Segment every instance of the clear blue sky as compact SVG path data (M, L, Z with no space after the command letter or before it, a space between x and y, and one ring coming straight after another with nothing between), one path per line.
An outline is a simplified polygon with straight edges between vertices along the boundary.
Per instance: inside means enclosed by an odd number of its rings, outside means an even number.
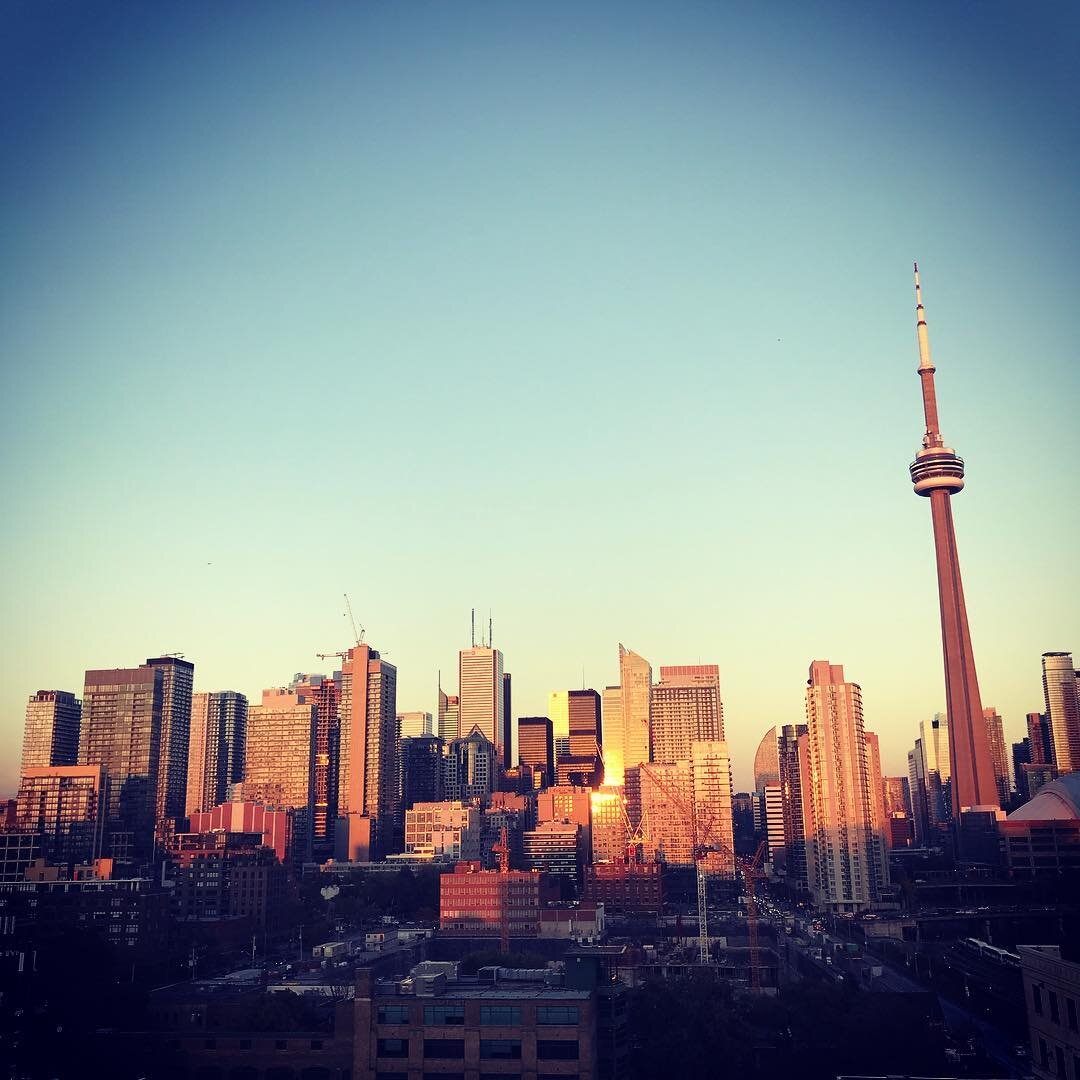
M14 788L25 698L38 688L81 689L84 668L133 665L162 650L195 660L197 688L260 692L349 644L341 594L347 590L373 644L399 666L399 708L434 709L436 669L452 689L471 604L493 612L520 714L544 712L549 689L616 682L618 640L660 663L718 662L739 787L749 783L753 749L770 724L800 721L809 660L839 661L863 688L868 726L881 734L886 770L900 770L920 720L945 704L928 504L912 495L906 469L922 434L910 263L920 260L945 434L968 462L969 484L954 506L984 702L1000 707L1012 740L1041 700L1039 653L1080 647L1077 556L1080 95L1076 4L999 4L437 3L104 5L9 2L0 32L2 465L0 793Z

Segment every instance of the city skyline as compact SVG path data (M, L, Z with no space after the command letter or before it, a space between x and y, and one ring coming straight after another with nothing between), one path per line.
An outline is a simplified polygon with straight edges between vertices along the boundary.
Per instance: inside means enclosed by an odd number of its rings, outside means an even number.
M179 12L171 24L117 9L103 17L23 18L4 44L11 159L0 210L10 241L4 272L3 540L0 708L0 792L15 793L25 701L37 690L81 691L83 672L179 650L197 665L195 689L259 695L352 641L339 597L344 590L399 673L398 708L434 712L436 671L453 671L474 596L491 603L514 689L514 716L544 715L550 690L618 683L613 644L622 640L653 665L717 663L737 789L746 790L754 749L766 729L800 722L806 663L829 655L858 676L887 774L899 775L919 723L945 708L927 516L902 474L914 442L909 263L918 258L930 300L948 434L973 468L956 515L982 703L1001 714L1010 744L1042 701L1040 655L1079 648L1076 500L1063 500L1079 457L1074 297L1080 289L1074 184L1077 99L1065 77L1071 15L1053 12L1020 27L1006 5L958 6L917 25L900 12L730 16L696 6L669 13L598 5L561 28L529 10L458 22L449 12L348 10L319 21L268 12L263 50L252 50L242 18ZM370 469L365 499L340 481L360 461ZM301 54L321 62L281 93ZM821 513L823 483L850 494ZM303 582L302 601L281 602L292 582Z

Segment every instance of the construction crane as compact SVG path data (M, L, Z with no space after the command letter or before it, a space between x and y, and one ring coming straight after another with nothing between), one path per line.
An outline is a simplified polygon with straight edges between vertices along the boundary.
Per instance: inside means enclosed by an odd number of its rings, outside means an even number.
M350 621L356 646L362 645L366 631L362 624L359 628L354 616L350 601L347 592L344 596L347 608L347 614Z
M499 886L498 890L500 909L500 943L501 953L505 956L509 955L510 947L509 886L509 859L510 849L507 826L502 826L498 842L492 846L492 852L498 856L499 862Z
M649 764L641 763L640 770L653 782L675 809L690 832L697 882L699 955L701 964L709 964L711 960L708 931L707 888L707 857L712 853L728 855L743 875L749 942L750 975L751 989L757 991L760 987L758 932L758 912L754 895L756 882L762 879L761 865L766 845L761 843L752 859L740 856L726 843L717 836L713 824L701 808L688 804L683 792Z

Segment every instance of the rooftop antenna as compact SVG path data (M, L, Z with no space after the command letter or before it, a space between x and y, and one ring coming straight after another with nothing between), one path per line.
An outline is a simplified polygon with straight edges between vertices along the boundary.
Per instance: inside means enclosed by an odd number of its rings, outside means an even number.
M475 648L475 608L471 608L471 647Z
M491 612L489 608L489 616L488 639L488 647L493 649L493 636Z

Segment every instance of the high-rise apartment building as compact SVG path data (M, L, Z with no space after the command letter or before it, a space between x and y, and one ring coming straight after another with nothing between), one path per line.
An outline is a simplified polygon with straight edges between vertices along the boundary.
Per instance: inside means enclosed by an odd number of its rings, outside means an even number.
M692 774L693 803L695 819L699 826L699 836L713 848L708 857L707 868L710 873L733 879L735 870L732 804L732 785L730 756L726 742L722 740L694 740L691 745L690 761Z
M888 881L882 838L874 834L870 770L868 764L860 685L845 681L842 666L815 660L810 666L806 703L808 731L802 781L809 890L817 907L838 911L863 911L881 899L881 889Z
M949 725L946 713L936 713L930 722L920 721L920 735L909 755L909 777L916 841L919 846L930 847L941 845L952 821Z
M651 665L643 657L619 644L620 687L606 689L604 695L604 785L609 786L620 786L624 784L625 771L649 760L652 675Z
M316 735L317 707L302 695L284 688L263 690L261 704L249 707L247 723L245 773L242 789L243 800L276 808L297 810L294 831L294 840L299 853L306 858L310 850L314 802L315 741Z
M1031 797L1026 784L1026 776L1024 772L1024 767L1031 764L1031 743L1029 738L1025 738L1019 742L1012 744L1012 763L1017 803L1021 804Z
M936 369L932 361L918 269L915 265L915 287L919 360L918 373L921 381L925 428L922 444L908 470L916 493L930 500L935 546L946 691L946 712L949 718L949 744L952 816L958 827L962 810L968 809L991 809L999 806L981 702L964 597L952 511L952 497L964 487L964 462L951 447L946 446L940 431L934 377Z
M399 745L400 790L398 804L399 816L419 802L440 802L443 797L443 771L444 743L438 736L426 734L401 738Z
M149 862L154 849L160 757L164 670L146 664L140 668L88 670L85 674L79 752L79 765L103 765L108 779L105 817L107 855L122 863Z
M591 862L596 863L617 863L626 859L629 843L625 794L622 788L605 788L590 793L591 849Z
M103 849L105 800L107 780L102 765L71 765L23 769L17 800L18 830L38 835L41 854L49 864L66 866L69 870L73 864L89 863L102 856Z
M1062 774L1080 769L1080 696L1078 692L1078 679L1071 652L1049 652L1042 655L1042 673L1046 714L1053 750L1053 763Z
M438 692L438 721L437 734L447 743L461 736L460 711L459 695L447 695L440 686Z
M170 825L175 829L185 816L186 795L194 664L176 655L147 658L146 665L162 672L162 701L160 743L160 758L156 796L156 817L159 828Z
M1048 715L1036 712L1028 713L1026 718L1031 757L1029 763L1043 765L1052 765L1054 761L1053 741L1051 735Z
M289 691L302 695L307 703L314 704L317 710L315 736L314 786L314 803L312 821L312 839L317 857L331 854L338 811L338 786L339 776L341 671L330 677L319 674L296 674L289 686Z
M987 734L996 785L1001 806L1007 806L1011 792L1009 765L1003 728L1003 720L994 707L983 709L983 716L986 723Z
M889 834L885 804L884 782L881 764L879 739L876 733L865 731L864 735L866 746L866 756L868 783L868 795L873 833L878 842L878 857L884 865L889 844Z
M195 811L211 809L227 801L230 786L243 781L244 759L248 703L245 695L234 691L197 693L192 695L185 815L189 816Z
M792 725L783 725L777 740L777 752L785 853L784 867L789 885L801 889L806 889L806 863L803 812L802 776L799 765L799 738L808 735L808 727L804 724Z
M34 768L73 765L77 762L82 704L71 692L55 690L39 690L29 698L26 710L22 754L22 773Z
M349 649L342 667L338 785L338 834L335 838L336 857L348 861L366 861L379 841L377 834L379 820L391 826L395 819L398 778L397 749L396 667L380 657L378 652L365 643Z
M554 746L552 722L549 717L519 717L517 722L518 726L519 763L543 771L543 787L552 784L555 773Z
M661 665L660 682L651 687L650 741L651 761L669 763L690 758L692 742L722 741L724 737L723 710L720 694L719 666L710 664L691 665Z

